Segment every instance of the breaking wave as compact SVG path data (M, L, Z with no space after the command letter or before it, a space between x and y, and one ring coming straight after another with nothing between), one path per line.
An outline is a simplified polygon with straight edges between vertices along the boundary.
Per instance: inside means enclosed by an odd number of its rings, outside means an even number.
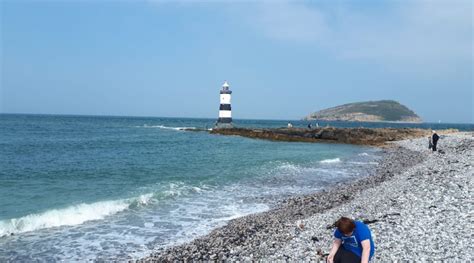
M158 128L162 129L171 130L181 131L191 129L196 129L196 127L170 127L162 125L149 125L145 124L142 126L136 126L134 127L141 128Z
M336 163L341 162L341 159L339 158L336 158L332 159L326 159L319 162L322 163L327 164L332 163Z
M0 236L8 235L33 231L41 229L54 227L78 225L90 220L99 220L130 208L146 205L151 201L153 194L145 194L136 198L108 201L102 201L88 204L84 203L67 207L65 208L48 210L42 213L30 214L22 217L5 220L0 220Z

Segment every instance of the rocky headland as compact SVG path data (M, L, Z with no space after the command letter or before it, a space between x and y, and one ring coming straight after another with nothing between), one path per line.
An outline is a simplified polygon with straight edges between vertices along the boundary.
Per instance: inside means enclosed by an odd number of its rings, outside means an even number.
M391 143L393 147L384 148L383 159L372 173L349 184L345 183L314 194L294 197L283 201L269 211L231 220L227 225L189 243L167 248L160 248L154 253L141 261L153 262L198 261L252 261L256 260L273 261L323 261L330 249L334 221L341 216L349 216L366 222L372 230L376 246L375 260L381 262L397 260L421 260L440 261L473 260L472 232L469 227L472 223L474 177L474 133L454 133L442 136L439 145L440 152L432 152L427 149L426 138L408 139Z

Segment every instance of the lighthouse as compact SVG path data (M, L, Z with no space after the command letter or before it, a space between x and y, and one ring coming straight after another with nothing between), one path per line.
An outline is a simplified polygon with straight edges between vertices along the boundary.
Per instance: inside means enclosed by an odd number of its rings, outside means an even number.
M229 84L225 81L220 92L220 100L219 117L216 124L216 128L232 128L232 124L231 105L231 96L232 92L229 88Z

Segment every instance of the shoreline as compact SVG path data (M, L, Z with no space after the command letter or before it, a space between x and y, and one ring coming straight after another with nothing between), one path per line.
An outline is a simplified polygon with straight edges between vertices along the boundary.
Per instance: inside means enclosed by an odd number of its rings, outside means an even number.
M413 139L392 143L392 147L384 148L383 159L371 174L348 185L340 184L328 189L313 194L288 198L270 211L246 216L229 221L227 225L213 230L208 234L187 243L166 248L160 248L141 261L166 261L219 260L242 261L263 259L272 260L310 260L317 261L322 260L328 251L332 236L331 224L340 216L349 215L358 219L367 220L373 227L388 221L391 226L404 215L404 211L393 211L392 207L397 197L395 192L395 199L376 197L382 192L394 185L403 184L410 180L423 180L419 178L420 170L430 170L430 159L435 153L436 157L457 159L459 154L465 154L472 157L472 148L466 147L459 153L455 152L465 143L473 147L472 133L454 133L443 138L440 145L442 150L456 153L444 154L427 152L425 138ZM396 254L395 258L391 258L388 249L384 250L385 242L380 242L375 258L379 260L400 259L411 259L401 254ZM377 199L370 204L374 211L365 211L364 206L369 205L359 200L369 192ZM376 242L380 234L375 228L374 234ZM343 213L335 213L339 209L350 209ZM325 220L314 219L322 216ZM409 187L414 185L408 184L403 187ZM409 189L402 190L409 194ZM468 164L467 169L473 169ZM384 209L373 208L379 206Z

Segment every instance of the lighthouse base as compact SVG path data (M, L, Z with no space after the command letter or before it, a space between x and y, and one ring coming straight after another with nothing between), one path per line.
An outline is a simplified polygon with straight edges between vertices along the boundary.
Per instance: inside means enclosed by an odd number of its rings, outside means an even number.
M216 129L223 129L234 128L234 127L232 123L233 122L227 123L217 122L215 126Z

